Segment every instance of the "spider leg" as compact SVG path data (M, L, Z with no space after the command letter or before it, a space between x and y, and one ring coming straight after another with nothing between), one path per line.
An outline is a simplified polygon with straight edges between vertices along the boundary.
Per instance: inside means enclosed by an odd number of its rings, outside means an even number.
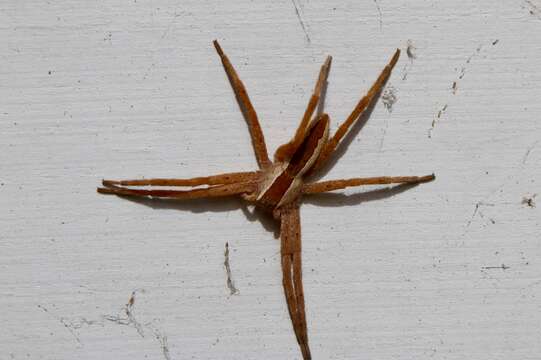
M390 61L381 72L377 79L368 92L357 104L349 116L340 126L334 135L327 143L316 163L312 169L312 172L320 168L334 151L341 140L367 107L368 107L380 92L388 79L394 66L398 60L401 51L397 49Z
M104 188L98 188L97 191L103 194L111 194L125 196L135 196L161 198L180 199L178 200L229 196L254 192L257 186L255 182L248 182L234 183L214 186L206 188L187 190L176 190L154 189L148 190L127 188L114 185L110 183L104 182Z
M297 341L300 347L304 360L309 360L311 357L308 341L303 289L302 280L301 247L300 220L299 204L289 204L280 209L281 227L280 231L281 235L281 250L283 281L283 285L287 304Z
M328 56L321 67L316 84L302 119L297 129L293 139L289 142L280 146L276 151L274 157L274 161L283 161L287 158L290 158L303 140L313 114L317 107L320 101L321 94L329 73L332 57Z
M256 179L259 174L258 172L235 172L233 173L227 173L210 176L184 179L169 179L161 178L145 179L123 180L103 180L103 185L106 186L110 185L133 186L188 186L211 185L231 184L234 183L251 181Z
M247 122L253 145L257 161L260 168L267 168L271 163L268 154L262 130L258 118L257 114L250 100L246 89L229 59L228 58L223 51L217 40L214 40L213 43L216 50L221 59L224 68L233 89L242 112Z
M304 185L302 190L304 194L312 194L326 192L341 189L348 187L364 185L394 184L404 183L409 184L414 184L432 181L435 179L435 174L423 176L411 176L389 177L354 178L348 179L333 180L306 184Z

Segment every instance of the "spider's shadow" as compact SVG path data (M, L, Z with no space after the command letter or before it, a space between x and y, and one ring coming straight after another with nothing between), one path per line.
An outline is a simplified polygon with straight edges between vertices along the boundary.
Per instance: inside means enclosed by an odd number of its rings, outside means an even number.
M118 195L123 199L156 209L165 209L191 212L197 214L208 212L221 213L221 212L241 210L250 222L259 221L267 231L272 232L275 238L279 238L279 223L270 215L258 208L254 208L249 204L238 197L206 198L201 199L179 200L142 197L143 198Z
M275 238L279 239L279 222L274 219L271 215L258 208L254 208L239 198L234 197L222 198L194 199L181 201L172 199L142 198L123 196L119 196L123 199L156 209L163 209L184 211L188 211L197 214L207 212L214 212L216 213L236 210L240 208L248 220L251 222L259 221L266 230L273 233ZM324 193L305 196L301 199L303 203L326 207L332 207L353 206L366 202L379 200L395 196L416 186L418 184L403 184L399 185L371 190L349 195L338 193Z

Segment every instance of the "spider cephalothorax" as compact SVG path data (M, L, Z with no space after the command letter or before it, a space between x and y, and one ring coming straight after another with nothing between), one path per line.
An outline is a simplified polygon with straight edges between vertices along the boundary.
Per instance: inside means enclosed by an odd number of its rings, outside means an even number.
M103 188L97 188L100 193L127 196L147 196L155 198L167 198L181 200L227 196L239 196L261 208L273 213L274 217L280 221L281 255L284 291L295 334L305 360L311 359L308 341L302 280L300 218L299 208L301 196L331 191L352 186L381 184L404 183L414 184L433 180L435 175L417 176L356 178L316 182L306 182L307 177L321 168L333 153L341 140L359 117L375 99L382 89L399 57L400 51L397 49L391 60L381 73L366 95L359 101L349 116L340 126L333 136L329 138L329 118L328 114L313 115L320 102L322 91L330 69L331 57L328 57L321 68L315 88L301 121L292 140L278 148L274 157L274 162L270 161L258 118L244 86L232 65L218 43L214 40L214 45L221 59L249 128L259 169L251 172L230 173L186 179L148 179L115 181L103 180ZM175 190L170 187L190 187L191 189ZM133 188L140 186L151 186L151 189Z

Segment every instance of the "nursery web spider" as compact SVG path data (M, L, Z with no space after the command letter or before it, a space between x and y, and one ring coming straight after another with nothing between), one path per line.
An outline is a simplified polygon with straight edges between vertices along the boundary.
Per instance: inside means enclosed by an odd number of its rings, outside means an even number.
M274 161L270 160L263 135L256 112L248 96L247 91L230 61L216 40L214 45L234 91L239 105L248 125L259 169L255 171L229 173L185 179L166 179L162 178L131 180L103 180L103 187L96 190L103 194L112 194L124 196L138 196L184 200L190 199L232 196L238 196L260 208L272 213L274 218L280 221L281 261L285 296L294 331L304 359L311 359L308 341L302 278L300 216L299 209L302 196L326 192L354 186L365 185L405 183L414 184L433 180L435 175L386 177L355 178L316 182L309 182L309 177L325 165L350 128L379 95L400 55L398 48L366 95L357 104L349 116L340 126L333 136L329 138L329 117L326 113L313 115L322 97L322 90L326 83L332 57L327 57L320 70L318 79L303 116L293 138L287 143L279 147L274 155ZM170 187L193 187L188 190L175 190ZM150 189L133 188L151 185Z

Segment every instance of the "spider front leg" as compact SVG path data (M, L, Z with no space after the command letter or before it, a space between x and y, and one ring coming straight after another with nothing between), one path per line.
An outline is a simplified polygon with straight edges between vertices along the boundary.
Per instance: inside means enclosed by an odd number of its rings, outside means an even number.
M246 89L229 59L223 51L217 40L214 40L213 43L216 50L221 59L225 71L228 77L237 99L240 108L247 122L253 145L257 161L260 168L266 168L271 165L266 146L264 137L258 118L257 114L250 100Z
M332 57L328 56L321 67L316 84L302 119L297 129L293 139L289 142L280 146L276 151L274 157L275 162L283 161L290 158L302 142L309 127L313 114L320 102L323 89L327 80L330 68Z
M365 185L396 184L416 184L431 181L435 179L435 174L423 176L408 176L386 177L357 178L333 180L313 183L305 184L302 190L304 194L311 194L327 192L335 190L342 189L349 187Z
M312 173L323 166L335 150L341 140L346 134L351 127L365 110L366 110L380 92L390 76L392 70L398 60L401 51L397 49L390 61L381 72L377 79L368 92L357 104L349 116L340 126L336 132L326 145L315 164L309 173Z

